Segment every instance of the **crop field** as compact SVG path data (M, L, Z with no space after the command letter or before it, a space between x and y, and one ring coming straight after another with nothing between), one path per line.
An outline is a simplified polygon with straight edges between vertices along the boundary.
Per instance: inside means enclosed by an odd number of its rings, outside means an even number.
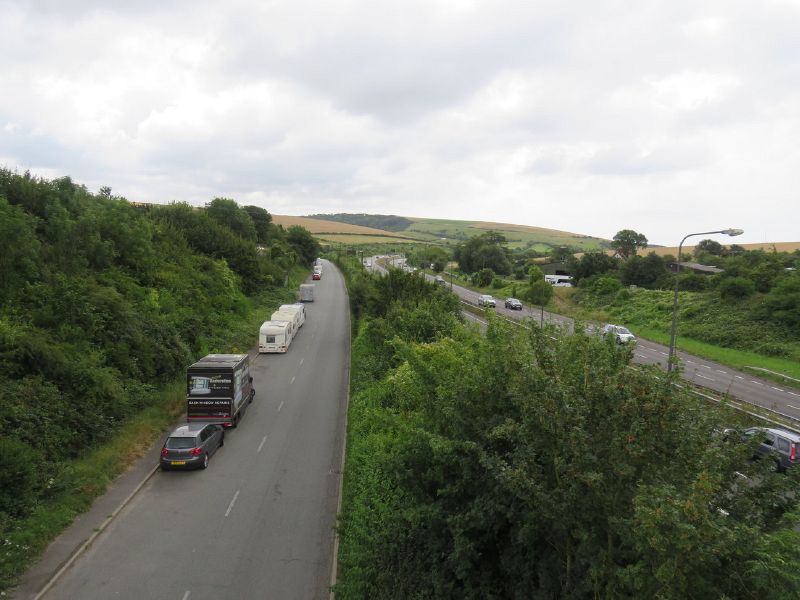
M320 236L317 234L350 234L375 235L395 238L399 236L398 234L378 229L338 222L319 219L312 219L304 217L279 215L272 215L273 221L276 225L281 225L285 228L295 225L299 225L303 227L313 234Z
M333 243L353 245L382 244L421 243L421 240L412 239L399 237L391 234L387 235L344 234L340 234L320 233L321 234L314 234L320 241L333 244Z
M741 247L749 251L760 250L767 252L793 252L800 249L800 242L771 242L765 243L739 244ZM672 247L649 247L638 251L638 254L644 256L653 251L660 256L668 255L677 256L678 249L677 245ZM732 244L724 244L723 242L729 239L721 236L709 236L709 239L713 239L720 242L724 247L728 247ZM683 254L693 254L695 246L690 246L684 245L681 249Z

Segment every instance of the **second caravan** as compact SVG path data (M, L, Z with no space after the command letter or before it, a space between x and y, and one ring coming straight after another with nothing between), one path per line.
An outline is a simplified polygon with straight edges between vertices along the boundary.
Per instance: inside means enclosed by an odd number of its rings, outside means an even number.
M285 304L280 306L277 310L277 312L281 312L298 313L299 318L298 327L302 327L306 319L306 313L305 306L301 303L296 303L292 304Z
M291 332L292 337L295 337L303 323L302 315L298 311L292 310L285 310L280 308L274 312L270 318L271 321L290 321L292 325Z

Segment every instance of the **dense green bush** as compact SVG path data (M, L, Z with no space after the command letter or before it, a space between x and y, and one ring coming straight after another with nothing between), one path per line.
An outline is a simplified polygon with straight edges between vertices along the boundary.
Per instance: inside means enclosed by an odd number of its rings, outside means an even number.
M442 327L435 296L408 279L409 291L401 291L400 278L384 292L381 315L364 311L353 343L347 460L336 598L576 598L795 597L800 591L797 522L796 478L769 473L767 464L747 462L749 447L710 443L727 418L645 370L628 370L629 351L580 334L564 338L559 331L517 328L492 318L485 336L452 323ZM766 485L741 486L739 471Z

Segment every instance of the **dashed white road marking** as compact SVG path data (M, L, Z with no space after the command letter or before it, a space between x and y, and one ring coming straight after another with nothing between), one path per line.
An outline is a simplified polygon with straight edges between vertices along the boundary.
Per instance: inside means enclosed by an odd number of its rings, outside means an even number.
M284 404L284 401L282 400L278 408L278 412L280 412Z
M663 351L657 351L661 354L665 356L668 356L668 353Z
M723 374L727 374L727 372L723 370L720 370L716 369L715 372Z
M182 600L187 600L189 597L191 592L189 591L191 590L187 590L184 594Z
M685 362L688 364L698 364L693 361L689 360L688 360Z
M771 386L772 389L777 391L781 392L785 391L782 389L777 387Z
M258 453L260 453L266 441L268 436L265 435L262 440L258 447L257 452Z
M700 366L703 368L709 369L710 371L711 367L710 366L701 364Z
M234 495L226 511L224 517L228 517L231 512L234 505L240 493L240 490L237 490Z
M304 362L304 358L301 358L299 365L302 366Z
M786 392L789 394L798 397L800 397L800 394L794 393L796 392L788 391Z
M716 381L713 378L705 376L701 374L697 373L697 377L712 381Z
M742 376L736 375L735 374L735 378L742 380L745 379Z
M297 377L293 376L290 382L290 385L293 384L296 378Z
M763 386L764 384L760 382L754 380L750 380L750 382L755 384L757 385L761 385Z
M636 355L637 356L638 356L642 358L647 358L647 356L643 354L637 352Z

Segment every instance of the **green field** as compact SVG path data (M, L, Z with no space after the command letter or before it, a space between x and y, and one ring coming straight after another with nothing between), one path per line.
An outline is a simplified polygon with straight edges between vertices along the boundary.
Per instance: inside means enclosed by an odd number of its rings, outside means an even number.
M506 238L511 249L528 248L544 253L554 247L567 246L584 251L602 248L607 241L599 238L568 232L525 225L476 221L467 221L448 219L435 219L404 217L412 222L405 230L387 233L387 237L401 235L424 242L451 245L485 233L490 230L502 233ZM370 243L359 239L362 236L347 236L347 222L332 221L325 233L314 233L318 238L326 241L353 244ZM353 223L363 221L363 215L353 215ZM316 215L315 223L323 222L324 215ZM380 216L370 221L376 225L380 225ZM342 227L342 234L335 233L337 225ZM377 236L373 236L371 242L383 241Z
M564 245L579 248L583 250L600 249L605 240L573 233L530 226L487 222L413 218L413 223L403 233L415 236L427 241L437 241L441 243L456 243L484 233L490 230L502 233L507 238L509 248L530 248L540 252L547 252L550 248Z

